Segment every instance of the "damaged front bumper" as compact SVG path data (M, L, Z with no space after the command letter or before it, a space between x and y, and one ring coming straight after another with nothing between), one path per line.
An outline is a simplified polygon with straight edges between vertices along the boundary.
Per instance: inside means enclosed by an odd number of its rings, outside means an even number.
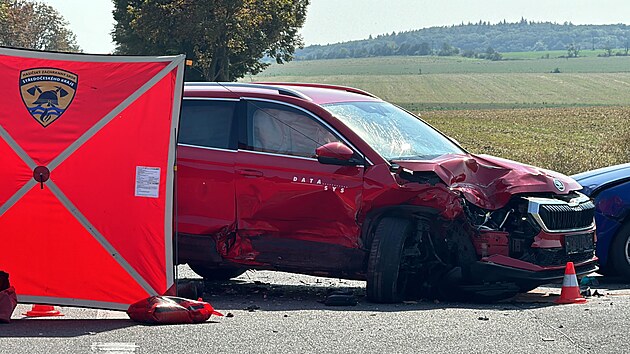
M493 255L483 258L472 265L470 275L477 283L511 282L526 287L532 287L549 283L560 282L564 278L565 266L545 267L522 261L509 257L501 255ZM577 277L598 271L597 258L595 257L587 261L574 264Z

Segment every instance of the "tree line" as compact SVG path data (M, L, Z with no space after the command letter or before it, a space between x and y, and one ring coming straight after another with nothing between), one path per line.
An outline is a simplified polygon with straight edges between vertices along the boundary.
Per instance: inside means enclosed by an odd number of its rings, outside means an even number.
M459 55L496 60L500 59L500 52L517 52L559 50L571 50L570 56L578 55L580 50L604 49L609 55L614 55L614 48L623 48L626 54L630 37L630 27L624 24L606 25L575 25L569 22L561 24L546 22L534 22L523 19L513 23L504 21L494 24L485 21L449 26L435 27L389 34L383 34L363 40L359 40L325 45L312 45L296 52L296 59L310 60L401 55Z
M515 23L501 22L494 25L484 21L472 23L385 34L364 40L302 48L303 42L298 32L304 23L309 0L113 0L115 25L112 37L117 46L113 54L136 55L164 55L184 53L192 63L186 70L186 81L233 81L247 74L257 74L273 62L282 63L295 59L323 59L402 55L433 55L448 56L457 55L494 60L501 60L501 52L551 50L567 50L567 57L578 56L581 49L604 49L607 55L614 55L613 48L625 48L622 54L628 55L629 27L623 24L611 25L574 25L570 23L531 22L524 19ZM63 16L52 7L37 0L0 0L0 46L64 52L81 52L76 39Z

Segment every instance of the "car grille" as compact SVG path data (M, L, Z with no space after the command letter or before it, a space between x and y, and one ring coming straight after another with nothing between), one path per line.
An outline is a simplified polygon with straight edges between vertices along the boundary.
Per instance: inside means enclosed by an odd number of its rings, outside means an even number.
M595 207L593 203L589 198L582 194L576 192L577 197L567 201L551 198L525 197L528 202L528 212L542 229L546 232L566 232L586 230L594 226L594 217Z
M540 205L539 214L541 219L549 230L571 230L588 228L592 225L594 216L595 207L591 200L573 207L568 205Z

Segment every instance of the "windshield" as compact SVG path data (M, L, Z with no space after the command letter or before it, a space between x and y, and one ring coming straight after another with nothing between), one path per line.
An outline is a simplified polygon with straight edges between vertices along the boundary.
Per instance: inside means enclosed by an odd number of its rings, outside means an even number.
M460 154L465 152L438 132L416 117L397 107L386 102L344 102L324 105L323 107L344 123L356 133L382 156L389 161L406 159L413 160L429 160L447 154Z

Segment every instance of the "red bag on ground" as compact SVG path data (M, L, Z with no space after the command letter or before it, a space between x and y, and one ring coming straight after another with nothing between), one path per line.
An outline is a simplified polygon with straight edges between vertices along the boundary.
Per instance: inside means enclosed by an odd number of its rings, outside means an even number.
M137 302L133 304L128 308L127 313L132 320L139 322L151 324L187 324L204 322L209 319L211 315L222 316L222 314L214 310L210 304L199 299L198 301L178 297L168 296L153 296Z

